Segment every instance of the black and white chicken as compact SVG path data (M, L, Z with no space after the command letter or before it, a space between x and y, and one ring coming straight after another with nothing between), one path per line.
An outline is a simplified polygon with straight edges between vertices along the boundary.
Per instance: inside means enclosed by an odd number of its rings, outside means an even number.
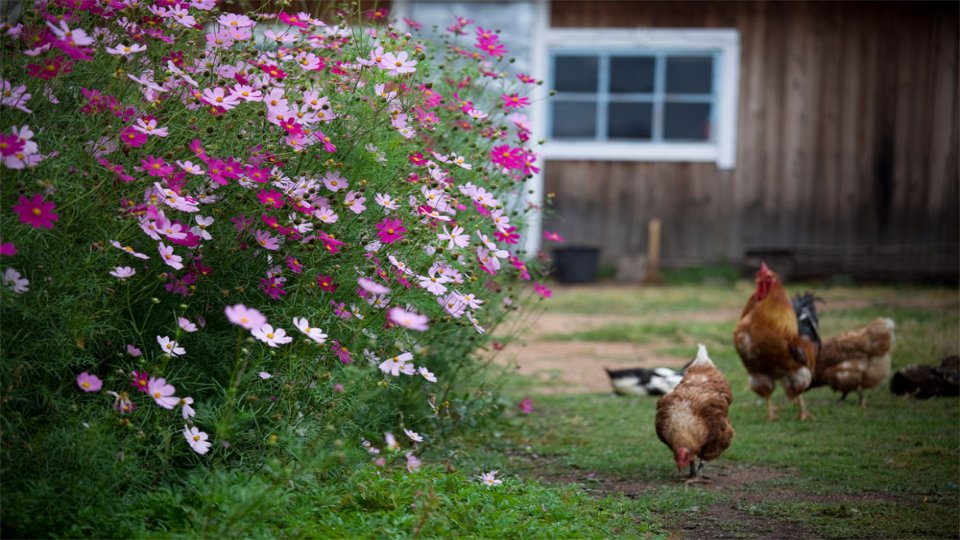
M615 393L626 396L660 396L669 393L679 384L683 377L683 372L663 367L650 369L644 368L631 368L611 370L605 368Z

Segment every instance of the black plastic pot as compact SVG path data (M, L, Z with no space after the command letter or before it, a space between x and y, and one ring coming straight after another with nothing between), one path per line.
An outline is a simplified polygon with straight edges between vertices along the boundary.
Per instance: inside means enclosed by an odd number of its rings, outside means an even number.
M600 248L584 246L570 246L553 250L553 276L560 283L588 283L596 280Z

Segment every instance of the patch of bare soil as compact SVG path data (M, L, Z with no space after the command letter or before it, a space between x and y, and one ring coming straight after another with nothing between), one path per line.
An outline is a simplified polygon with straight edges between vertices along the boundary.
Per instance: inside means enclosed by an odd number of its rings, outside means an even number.
M709 481L702 484L686 484L681 476L665 480L645 480L640 478L608 476L594 471L544 465L551 459L543 456L532 456L539 464L530 471L529 475L547 483L579 485L584 491L598 497L621 496L636 499L659 487L684 485L686 489L721 492L729 498L727 502L701 507L693 507L682 513L664 516L671 538L709 539L791 539L810 540L823 538L817 532L790 520L765 515L759 511L760 505L775 502L793 502L802 501L843 504L855 507L859 504L888 501L890 496L865 492L855 496L825 495L800 492L778 483L790 477L790 472L757 465L708 464L704 472Z

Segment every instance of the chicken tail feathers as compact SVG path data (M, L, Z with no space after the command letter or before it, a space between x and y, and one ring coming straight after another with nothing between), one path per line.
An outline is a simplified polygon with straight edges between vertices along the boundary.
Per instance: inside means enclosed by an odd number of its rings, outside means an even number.
M806 293L796 295L792 300L792 305L796 315L797 319L799 334L807 337L819 348L821 344L821 337L819 329L819 321L815 303L818 301L825 302L822 298L816 297L812 292L804 292Z

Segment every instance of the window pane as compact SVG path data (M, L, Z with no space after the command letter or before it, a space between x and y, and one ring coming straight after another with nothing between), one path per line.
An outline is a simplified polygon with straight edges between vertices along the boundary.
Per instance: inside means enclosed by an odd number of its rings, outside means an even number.
M553 123L552 136L556 138L583 138L594 139L596 134L596 122L597 108L595 102L578 102L552 101L552 117Z
M666 93L711 94L713 87L713 58L709 56L676 56L667 58L666 75Z
M555 89L559 92L583 92L596 93L598 81L598 58L594 56L556 56L555 61Z
M610 62L610 93L654 93L655 57L611 57Z
M664 109L664 140L671 140L709 141L711 137L711 105L702 103L666 103Z
M650 139L652 134L652 103L610 103L608 107L608 139Z

